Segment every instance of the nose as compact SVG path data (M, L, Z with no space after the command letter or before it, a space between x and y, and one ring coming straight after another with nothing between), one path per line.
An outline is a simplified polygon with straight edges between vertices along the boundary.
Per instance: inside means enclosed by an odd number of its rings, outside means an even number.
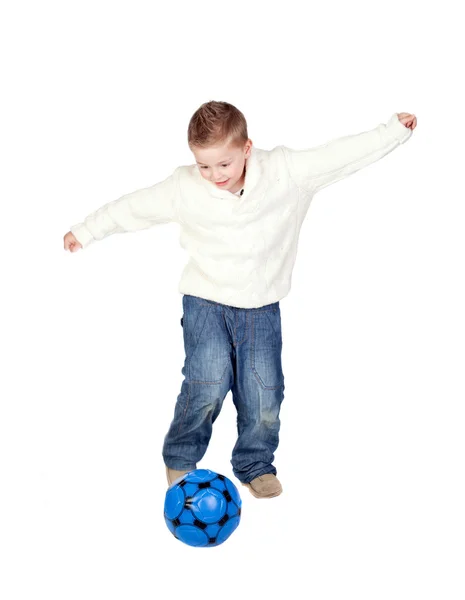
M220 182L224 180L226 178L220 174L217 174L213 173L212 176L213 181L216 183L216 182Z

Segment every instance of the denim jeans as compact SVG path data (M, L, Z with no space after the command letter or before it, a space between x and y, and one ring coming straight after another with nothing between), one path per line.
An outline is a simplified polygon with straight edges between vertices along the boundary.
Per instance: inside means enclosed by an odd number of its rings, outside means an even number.
M231 462L234 475L244 484L260 475L278 472L273 465L274 453L278 445L280 424L279 414L285 388L281 357L282 347L281 319L279 301L259 308L238 308L186 294L182 298L184 312L180 322L183 329L185 360L182 372L185 377L174 410L174 417L164 440L162 455L165 463L169 468L180 470L190 470L195 468L206 452L212 433L212 426L220 412L224 399L230 390L237 413L237 440L232 452Z

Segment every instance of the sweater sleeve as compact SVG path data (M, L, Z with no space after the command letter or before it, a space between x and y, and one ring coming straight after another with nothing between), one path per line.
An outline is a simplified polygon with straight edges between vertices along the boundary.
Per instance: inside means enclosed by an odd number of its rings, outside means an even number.
M171 175L164 180L146 188L140 189L125 195L104 205L86 217L83 222L73 225L70 230L81 244L84 249L94 242L102 239L114 233L132 232L146 229L155 225L175 221L177 217L176 210L179 192L178 177L180 166Z
M328 185L336 182L380 159L410 138L413 132L402 124L399 119L397 113L394 113L386 124L382 123L372 130L367 131L334 139L323 145L307 149L297 150L282 146L287 162L290 176L299 187L315 193Z

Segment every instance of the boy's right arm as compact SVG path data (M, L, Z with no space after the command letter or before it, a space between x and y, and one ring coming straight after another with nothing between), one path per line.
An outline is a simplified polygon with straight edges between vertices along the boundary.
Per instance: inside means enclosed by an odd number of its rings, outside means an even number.
M89 246L92 242L100 240L114 233L121 233L146 229L157 224L168 223L176 220L176 209L179 191L178 180L179 166L171 175L164 180L146 188L140 189L119 198L106 204L87 216L83 222L73 225L65 236L65 249L77 250L74 240L78 242L83 249Z

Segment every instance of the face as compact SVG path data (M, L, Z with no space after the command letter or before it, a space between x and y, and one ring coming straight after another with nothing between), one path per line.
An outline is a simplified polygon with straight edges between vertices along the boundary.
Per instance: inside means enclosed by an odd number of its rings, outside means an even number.
M207 148L201 148L195 147L192 151L201 174L205 179L215 184L218 188L225 189L233 193L241 189L245 180L245 173L244 171L247 158L251 155L252 142L249 138L242 149L227 144L214 146Z

